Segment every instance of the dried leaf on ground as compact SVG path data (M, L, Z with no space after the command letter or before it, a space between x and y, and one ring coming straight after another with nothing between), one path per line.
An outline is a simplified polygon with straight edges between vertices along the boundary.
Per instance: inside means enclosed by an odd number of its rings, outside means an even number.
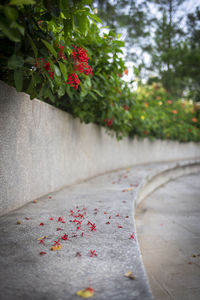
M40 240L42 240L49 237L47 236L43 236L37 239L39 241Z
M94 289L90 288L88 288L81 290L77 291L77 293L76 294L81 297L84 298L88 298L92 297L94 293Z
M124 276L129 278L133 280L135 279L135 277L131 271L130 271L126 273L125 272Z
M62 247L62 245L56 245L51 247L51 251L57 251L61 249Z

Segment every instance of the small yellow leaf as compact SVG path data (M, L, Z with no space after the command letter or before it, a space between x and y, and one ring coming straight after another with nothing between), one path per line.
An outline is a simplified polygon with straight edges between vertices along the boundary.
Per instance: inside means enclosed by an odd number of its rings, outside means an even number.
M48 237L49 236L43 236L37 239L38 241L44 239Z
M39 201L37 200L33 200L33 203L37 203Z
M51 251L57 251L61 249L62 247L62 245L56 245L51 247Z
M22 223L19 219L17 222L18 225Z
M77 291L77 293L76 294L81 297L84 298L88 298L92 297L94 293L94 289L90 288L85 288L87 289Z
M126 273L125 272L124 276L129 278L133 280L135 279L135 277L131 271L130 271Z
M126 190L131 191L133 190L133 188L129 188Z

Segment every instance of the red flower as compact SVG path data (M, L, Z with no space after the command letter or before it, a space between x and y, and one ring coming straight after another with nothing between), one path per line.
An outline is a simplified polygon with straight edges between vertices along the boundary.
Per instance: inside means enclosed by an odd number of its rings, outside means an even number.
M109 216L109 219L111 219L111 216Z
M60 244L60 240L59 238L57 242L55 239L54 244L53 246L59 246Z
M109 220L107 223L106 221L106 224L110 224Z
M177 114L177 110L172 110L173 115L174 114Z
M48 61L43 65L45 66L43 66L45 70L49 71L50 69L50 63Z
M62 46L60 43L58 48L61 50L65 50L64 49L65 46Z
M192 122L197 123L198 122L197 118L193 117L195 118L192 118Z
M66 60L66 56L65 55L62 51L58 51L57 54L59 59L61 59ZM63 47L64 47L64 46L63 45Z
M61 231L63 229L61 228L57 228L57 231Z
M44 226L44 225L43 221L41 224L40 222L40 226Z
M125 69L124 72L125 75L128 75L128 69Z
M134 233L128 238L130 239L134 239L135 241Z
M95 253L95 250L90 250L90 255L91 253L90 257L97 256L97 253Z
M93 224L94 223L90 223L91 227L90 226L91 231L96 231L96 227L95 223Z
M129 218L129 216L124 217L127 218Z
M124 110L127 110L125 111L129 110L129 107L127 105L125 105L123 106Z
M121 215L117 214L116 213L116 217L119 217Z
M68 235L64 234L61 238L63 240L68 240Z
M78 89L79 81L79 79L76 73L72 73L72 74L68 76L67 83L69 86L70 88L71 86L74 87L74 89Z
M124 228L120 225L118 225L118 228Z
M84 235L83 231L81 234L81 237L85 236Z
M113 120L111 119L105 119L105 121L108 127L112 126L113 122Z
M40 255L43 255L48 254L46 252L42 251L41 253L40 251Z
M70 210L70 216L73 216L74 215L74 211L72 210Z
M63 220L62 216L61 218L60 216L58 219L58 222L62 222Z
M39 244L41 244L45 245L44 240L43 239L39 241Z
M51 79L52 78L53 80L54 76L54 72L52 71L53 72L48 71L48 73Z
M26 217L25 218L26 220L30 220L32 218Z
M51 217L50 219L49 217L49 220L53 220L55 219Z

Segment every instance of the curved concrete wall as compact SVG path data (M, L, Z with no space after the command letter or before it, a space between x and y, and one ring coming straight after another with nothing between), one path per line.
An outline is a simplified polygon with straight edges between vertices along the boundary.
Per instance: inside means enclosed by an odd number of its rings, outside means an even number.
M0 152L0 167L1 171L0 178L0 197L1 201L0 206L0 214L4 214L11 210L23 205L32 200L61 188L102 173L137 164L143 164L151 162L168 161L187 159L194 159L200 157L200 144L191 143L183 144L176 142L169 141L134 140L126 139L119 141L107 134L104 129L92 124L81 124L79 120L72 118L69 114L55 108L47 104L37 100L30 101L29 96L23 93L17 93L15 89L0 81Z

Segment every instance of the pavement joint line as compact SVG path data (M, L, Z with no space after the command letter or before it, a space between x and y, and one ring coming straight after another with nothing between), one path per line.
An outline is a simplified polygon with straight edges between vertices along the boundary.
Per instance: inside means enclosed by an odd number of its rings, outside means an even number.
M0 263L1 267L0 278L0 296L1 300L35 299L42 300L64 299L75 300L80 298L75 294L79 290L90 286L96 291L91 299L98 300L110 299L117 300L149 300L153 298L144 267L137 238L134 216L135 207L150 193L168 181L182 175L194 173L200 171L200 159L165 163L154 163L141 166L137 165L131 168L126 168L117 172L108 173L69 187L40 198L37 203L30 203L1 217L0 222L1 231L0 236ZM75 227L75 222L69 222L69 215L70 209L84 211L84 207L86 212L82 227L83 238ZM70 241L61 241L62 249L58 251L50 251L50 247L54 241L60 238L62 232L70 236ZM38 245L37 238L48 235L48 238L44 239L46 246ZM130 270L137 279L133 280L125 278L124 274ZM86 222L89 221L96 226L96 231L91 232ZM61 216L67 223L61 223L56 220ZM91 251L95 250L96 256L90 257ZM16 225L17 220L22 220L22 224ZM128 238L133 234L136 240ZM42 250L48 254L39 255ZM58 232L58 228L65 229ZM78 251L82 256L77 256ZM38 225L44 222L44 226ZM50 221L50 217L55 219Z

